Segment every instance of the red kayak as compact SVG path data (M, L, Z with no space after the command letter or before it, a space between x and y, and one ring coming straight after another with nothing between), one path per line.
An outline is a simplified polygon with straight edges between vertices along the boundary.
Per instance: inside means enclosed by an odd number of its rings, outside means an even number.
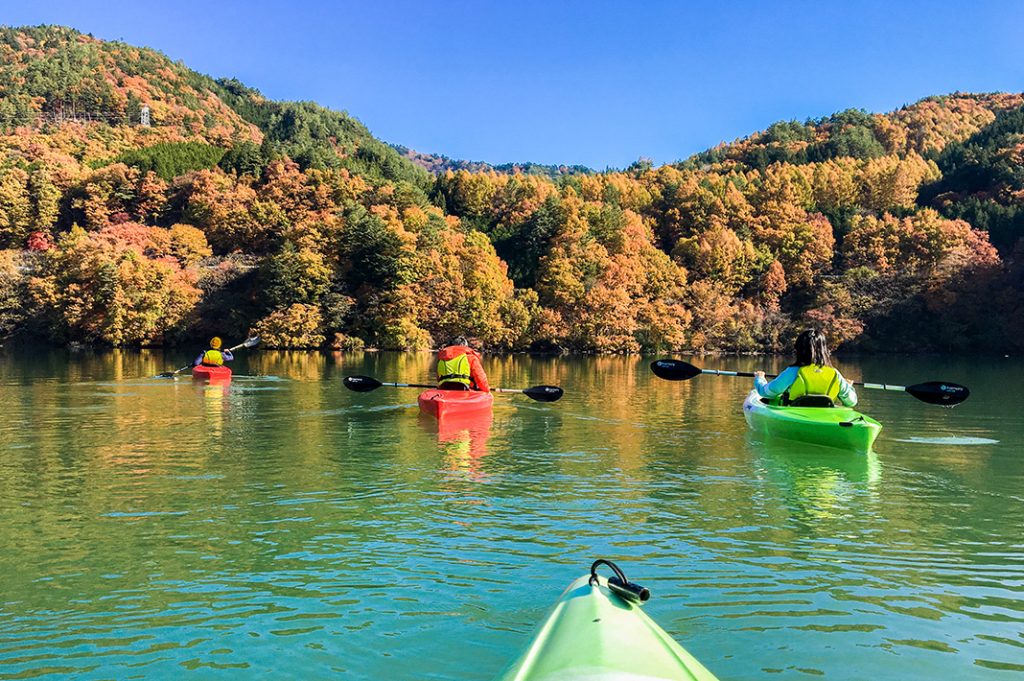
M491 411L494 396L489 392L450 390L430 389L419 394L418 402L421 412L431 415L439 419L470 414L478 414Z
M231 369L226 366L214 366L200 365L193 368L192 373L193 380L216 382L220 382L229 381L233 375Z

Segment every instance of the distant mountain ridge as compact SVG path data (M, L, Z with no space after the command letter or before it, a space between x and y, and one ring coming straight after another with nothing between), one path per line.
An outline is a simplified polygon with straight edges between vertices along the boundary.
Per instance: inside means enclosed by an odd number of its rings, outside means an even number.
M566 165L538 164L530 162L518 163L491 164L480 161L469 161L452 159L444 155L422 153L399 144L392 144L399 154L434 174L452 171L463 170L471 172L484 172L488 171L508 174L521 173L527 175L539 175L555 178L568 175L587 174L597 172L587 166L579 165Z

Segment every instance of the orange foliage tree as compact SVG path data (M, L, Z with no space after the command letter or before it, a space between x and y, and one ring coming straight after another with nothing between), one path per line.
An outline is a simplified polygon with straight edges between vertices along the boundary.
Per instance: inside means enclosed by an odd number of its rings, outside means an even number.
M156 228L134 228L116 237L109 232L91 235L76 227L59 240L57 247L46 252L36 274L28 282L30 298L54 331L67 340L104 343L116 346L162 343L168 335L178 331L200 298L195 271L182 269L177 261L170 257L160 256L158 250L170 240L155 232L148 238L142 235L143 230Z

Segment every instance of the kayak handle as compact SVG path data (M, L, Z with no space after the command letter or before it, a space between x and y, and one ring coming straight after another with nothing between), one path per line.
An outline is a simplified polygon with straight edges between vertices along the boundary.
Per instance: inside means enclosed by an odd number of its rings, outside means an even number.
M643 603L650 599L651 594L649 589L633 582L629 582L622 570L614 562L604 559L598 559L591 565L589 584L592 586L599 583L597 569L601 564L609 566L615 574L607 579L608 588L619 597L628 602L635 603Z

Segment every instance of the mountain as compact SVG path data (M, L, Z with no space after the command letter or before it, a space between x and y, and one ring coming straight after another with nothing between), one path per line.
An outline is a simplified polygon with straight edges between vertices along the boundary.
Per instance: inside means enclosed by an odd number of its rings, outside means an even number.
M963 141L994 122L999 113L1019 108L1024 102L1024 95L1003 93L977 94L956 93L952 95L930 97L887 114L872 114L862 110L850 109L817 119L778 121L762 131L728 144L723 144L688 159L682 166L710 168L719 165L735 164L761 169L775 162L802 164L846 157L863 160L890 154L904 155L914 153L933 159L949 144Z
M853 109L805 122L785 121L677 163L655 167L643 160L622 171L528 164L491 166L426 155L379 141L354 117L307 102L276 102L232 78L212 79L149 49L101 40L58 25L0 30L0 335L121 346L173 344L215 333L233 337L258 332L270 348L425 348L464 333L491 350L558 348L578 352L785 351L802 327L825 328L834 345L868 352L1024 350L1023 96L1019 93L955 94L924 99L883 115Z
M194 141L225 146L237 140L262 141L262 133L222 101L219 88L211 79L196 73L154 51L115 42L104 42L65 27L48 26L20 29L0 28L0 123L8 130L26 126L102 122L119 127L120 138L88 145L79 152L81 160L96 160L95 152L108 153L156 142ZM143 103L149 107L154 125L146 129L138 125Z
M531 162L519 163L491 164L480 161L455 160L443 155L421 153L404 146L392 145L399 154L433 174L462 170L473 172L494 172L511 174L540 175L554 179L564 175L587 174L596 172L589 168L581 165L554 165L536 164Z
M870 114L861 110L849 110L818 119L777 122L760 132L729 144L723 144L686 160L678 167L722 170L733 167L762 169L773 163L805 164L840 158L871 159L890 154L916 154L935 161L942 176L921 189L920 205L933 206L949 217L963 218L986 231L1001 250L1010 251L1024 233L1024 113L1024 96L1018 93L957 94L930 97L887 114Z
M936 159L942 178L922 189L920 200L924 204L937 206L947 216L964 219L988 233L993 243L1005 252L1010 252L1024 234L1024 107L1000 109L993 121L964 139L953 140L941 150Z
M356 118L309 103L273 102L235 80L214 81L153 50L94 38L65 27L43 26L30 28L0 28L0 125L6 132L25 127L51 135L64 133L65 124L77 125L81 139L72 154L77 161L95 166L126 151L162 144L197 143L228 149L250 145L262 146L264 156L287 155L305 168L349 167L355 171L424 182L427 176L377 139ZM151 125L139 125L143 104L149 109Z

